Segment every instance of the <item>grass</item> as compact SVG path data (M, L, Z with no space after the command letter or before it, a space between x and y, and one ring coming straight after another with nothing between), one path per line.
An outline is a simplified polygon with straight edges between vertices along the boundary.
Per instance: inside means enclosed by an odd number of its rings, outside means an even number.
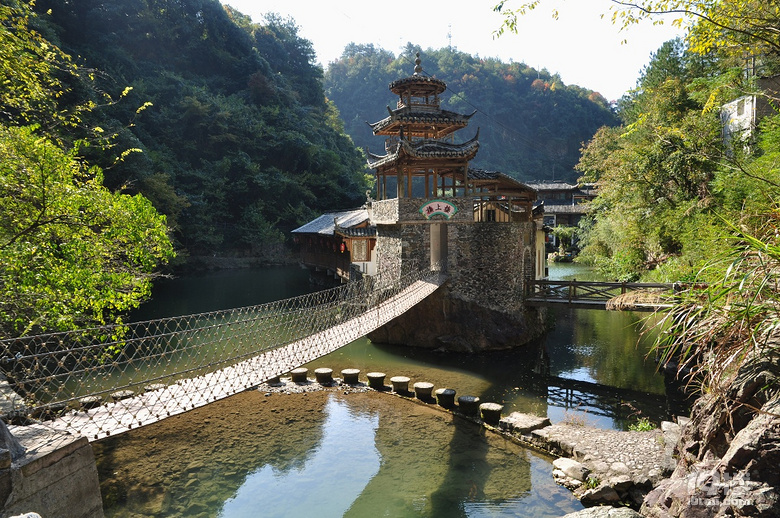
M655 426L648 418L644 417L639 417L636 422L628 425L629 431L633 431L638 432L654 430Z

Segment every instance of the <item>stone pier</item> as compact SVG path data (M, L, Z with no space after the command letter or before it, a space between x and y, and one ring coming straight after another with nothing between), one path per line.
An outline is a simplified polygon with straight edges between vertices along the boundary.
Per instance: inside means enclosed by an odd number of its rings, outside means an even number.
M12 426L8 428L14 439L6 435L6 441L15 439L23 450L16 456L7 455L10 464L4 462L0 471L0 502L2 506L0 515L5 516L23 515L32 512L44 517L71 518L103 518L103 511L98 476L92 448L87 439L51 429L40 423L24 426Z

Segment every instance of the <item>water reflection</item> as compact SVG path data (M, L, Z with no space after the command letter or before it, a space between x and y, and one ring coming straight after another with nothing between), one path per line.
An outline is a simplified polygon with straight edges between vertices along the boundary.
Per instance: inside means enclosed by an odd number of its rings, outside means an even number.
M316 447L310 451L301 465L291 470L279 470L268 464L248 475L234 497L225 502L219 517L252 518L258 517L258 509L263 509L262 515L266 517L306 516L313 510L327 510L327 514L341 517L362 491L366 484L379 470L381 458L374 444L374 438L379 422L379 417L375 412L357 411L344 402L331 397L324 406L325 419L321 426L322 437Z
M582 508L569 492L553 483L548 458L522 448L472 423L435 409L375 393L343 395L337 392L265 396L257 392L247 392L183 415L94 444L107 517L234 517L339 516L448 517L559 516Z

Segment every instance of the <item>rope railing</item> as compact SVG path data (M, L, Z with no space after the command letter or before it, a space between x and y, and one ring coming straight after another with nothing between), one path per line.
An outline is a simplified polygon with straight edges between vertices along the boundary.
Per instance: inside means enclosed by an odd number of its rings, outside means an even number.
M0 368L6 380L0 380L0 406L5 419L21 424L32 419L50 420L52 425L95 438L149 423L252 387L326 354L359 338L395 318L434 291L445 279L436 268L406 272L394 278L368 277L334 288L265 304L185 316L0 340Z

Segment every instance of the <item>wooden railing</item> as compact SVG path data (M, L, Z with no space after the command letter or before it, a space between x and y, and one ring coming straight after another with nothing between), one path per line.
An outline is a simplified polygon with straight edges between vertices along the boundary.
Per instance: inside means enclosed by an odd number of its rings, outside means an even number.
M634 300L624 303L622 308L619 303L614 309L643 310L653 310L671 306L671 298L681 285L668 283L643 283L580 281L575 279L566 281L534 280L528 283L525 301L528 305L544 306L554 304L566 304L574 306L606 309L609 301L614 301L617 297L631 293L636 293Z

